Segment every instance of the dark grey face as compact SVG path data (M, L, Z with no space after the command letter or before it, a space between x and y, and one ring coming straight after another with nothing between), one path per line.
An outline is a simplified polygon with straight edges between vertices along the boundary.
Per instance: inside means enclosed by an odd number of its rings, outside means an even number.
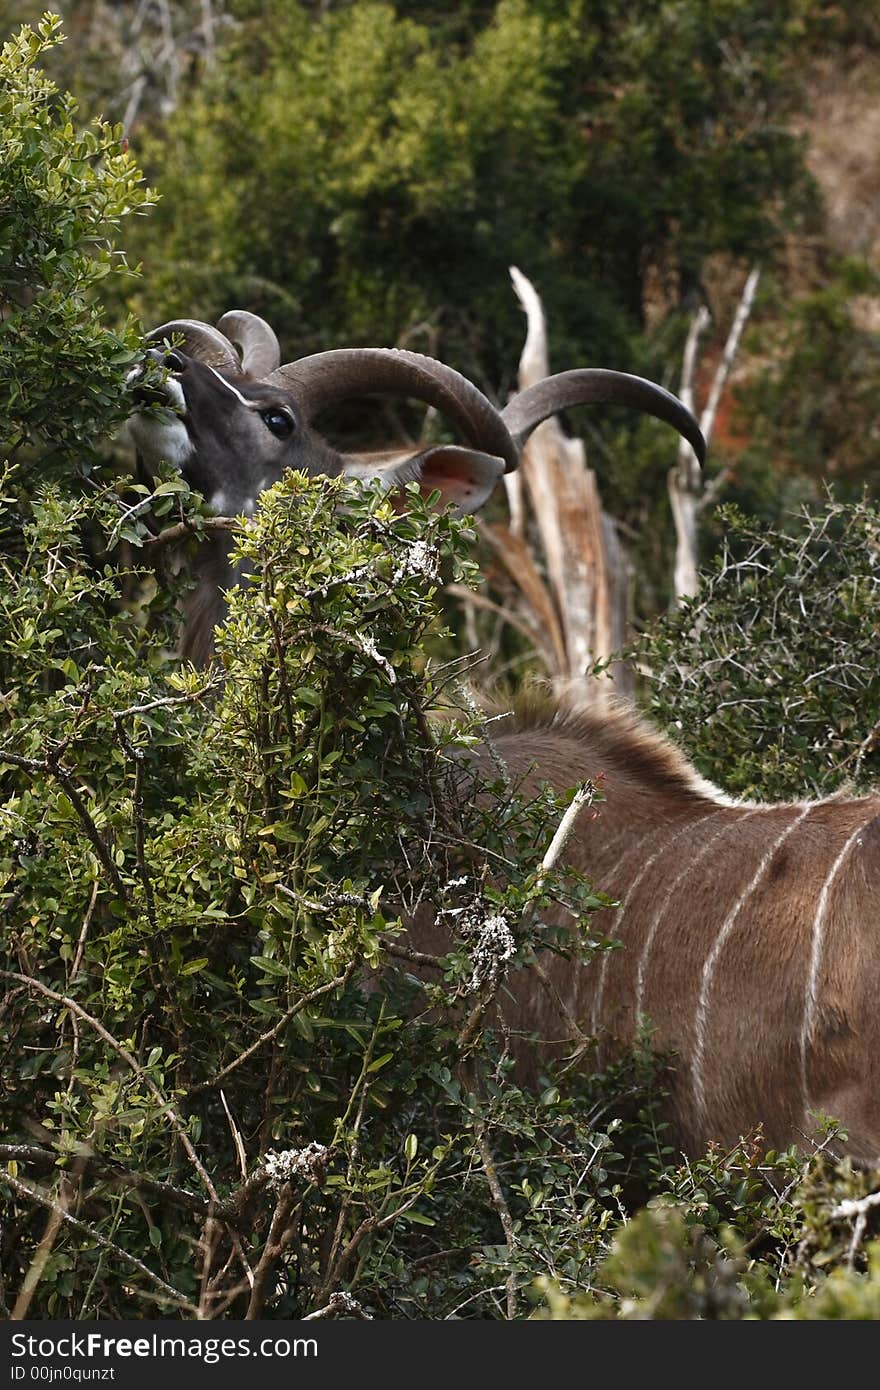
M341 460L305 423L293 394L280 387L210 366L178 350L149 349L149 357L170 369L170 374L162 385L133 391L141 406L129 421L129 432L148 469L164 460L177 467L188 483L204 495L213 511L220 515L254 514L260 494L277 481L286 468L333 476L340 472Z

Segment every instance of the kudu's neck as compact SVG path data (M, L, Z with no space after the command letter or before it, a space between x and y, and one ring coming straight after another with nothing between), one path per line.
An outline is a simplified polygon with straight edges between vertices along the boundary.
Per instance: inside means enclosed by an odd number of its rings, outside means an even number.
M182 600L183 623L181 631L180 652L182 657L200 667L207 666L214 652L214 628L226 615L225 591L236 582L237 574L230 561L233 539L228 532L216 532L200 540L197 564L192 568L197 577L195 585Z

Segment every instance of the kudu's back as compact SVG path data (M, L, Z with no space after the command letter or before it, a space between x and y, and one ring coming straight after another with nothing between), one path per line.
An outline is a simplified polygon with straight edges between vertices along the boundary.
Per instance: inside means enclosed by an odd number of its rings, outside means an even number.
M670 1115L675 1137L686 1151L698 1154L711 1139L729 1146L761 1124L768 1147L809 1142L819 1111L840 1121L850 1135L849 1151L863 1163L880 1161L880 797L766 805L733 802L703 780L674 747L624 710L564 713L547 710L521 718L493 739L513 778L532 788L544 780L560 790L601 776L605 797L595 817L581 819L567 850L568 860L621 905L595 917L591 931L620 940L622 949L602 954L590 967L576 967L549 954L544 963L567 1008L583 1031L598 1037L601 1062L635 1043L641 1018L653 1026L652 1046L671 1055ZM570 1050L570 1030L546 991L537 993L524 972L510 977L505 1015L518 1030L534 1031L559 1053Z

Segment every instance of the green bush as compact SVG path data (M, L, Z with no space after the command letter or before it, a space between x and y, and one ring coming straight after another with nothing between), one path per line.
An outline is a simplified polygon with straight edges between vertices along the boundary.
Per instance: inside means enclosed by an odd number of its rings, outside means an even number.
M783 226L806 218L813 201L797 140L783 126L799 83L795 53L817 7L787 0L772 11L753 0L714 5L528 0L509 0L460 12L376 1L313 10L295 0L274 0L271 5L241 6L241 25L224 45L216 69L192 96L185 121L175 119L144 145L145 160L167 197L143 239L149 311L162 313L186 285L187 303L207 318L244 299L271 319L290 355L345 341L439 345L439 355L494 390L510 383L521 345L521 316L508 285L507 266L520 264L544 294L560 367L600 360L621 368L646 360L641 334L658 275L673 308L689 304L711 256L765 257L779 245ZM654 368L672 372L680 345L678 332L655 344Z
M652 717L682 743L703 773L733 793L767 800L827 794L844 787L868 788L880 772L877 712L880 705L880 672L876 658L880 621L880 511L867 499L849 506L832 501L792 518L789 532L768 528L727 507L720 513L726 534L721 553L704 577L701 595L653 627L635 647L635 656L648 674L648 699Z
M119 386L119 369L131 361L138 343L133 324L118 332L108 327L94 293L106 277L126 272L125 258L111 240L123 219L151 205L133 157L125 150L120 131L96 120L86 130L75 130L76 103L60 93L36 65L62 38L58 17L47 14L36 30L22 29L0 52L0 123L4 142L0 158L0 456L28 458L29 447L39 446L39 469L42 477L75 461L80 468L87 462L89 443L124 419L125 405Z
M2 743L2 903L10 928L4 944L3 1126L13 1208L14 1255L6 1267L13 1288L24 1278L45 1205L57 1211L75 1189L80 1216L58 1232L32 1307L54 1316L142 1316L154 1297L165 1310L192 1311L204 1274L212 1313L245 1311L243 1243L262 1275L252 1306L299 1314L342 1288L373 1299L416 1298L390 1281L385 1231L431 1226L451 1184L464 1181L475 1128L524 1136L525 1099L500 1085L506 1066L493 1039L467 1026L510 968L527 968L542 912L559 891L574 908L594 902L584 887L537 876L552 799L527 808L504 796L488 809L448 773L452 730L427 722L434 684L421 652L442 554L455 558L463 543L460 525L418 507L399 517L380 498L293 475L269 497L240 544L262 578L236 594L219 648L224 678L168 665L164 633L140 629L120 605L116 574L96 576L78 535L84 519L108 531L120 513L110 497L71 501L54 488L33 502L26 563L5 569L0 668L6 698ZM382 990L363 993L361 974L394 947L400 919L423 896L466 918L471 932L451 933L445 971L427 991L433 1014L400 1027L419 984L390 972ZM297 1243L281 1274L269 1246L278 1221ZM511 923L510 947L493 960L482 923ZM546 1129L571 1124L570 1103L546 1101ZM501 854L518 865L508 884L495 887L492 866ZM490 1211L482 1193L471 1214L483 1239ZM195 1259L210 1211L217 1245ZM53 1187L36 1186L28 1168L53 1174ZM468 1086L452 1071L466 1055Z

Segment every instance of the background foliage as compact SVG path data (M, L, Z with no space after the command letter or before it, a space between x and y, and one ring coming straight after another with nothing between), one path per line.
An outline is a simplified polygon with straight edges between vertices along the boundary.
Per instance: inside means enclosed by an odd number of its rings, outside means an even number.
M700 595L646 633L632 655L650 670L649 703L654 718L685 740L695 762L735 794L758 799L829 795L837 790L868 790L878 779L880 686L876 658L880 617L880 518L876 505L865 499L855 504L833 503L792 518L789 532L769 531L727 507L722 514L725 536L724 549L708 572Z
M125 235L149 272L134 292L114 240L120 222L151 202L119 128L81 129L77 110L38 69L45 62L99 96L102 70L53 53L54 25L12 40L1 58L0 403L5 458L0 523L0 901L4 922L0 1023L3 1307L41 1317L306 1315L632 1317L877 1317L877 1251L851 1205L872 1191L873 1177L814 1154L764 1154L759 1135L682 1168L664 1138L661 1074L641 1052L610 1074L544 1072L535 1092L517 1085L489 1005L507 970L532 970L535 945L574 950L548 923L561 902L583 918L581 965L603 947L588 937L591 885L540 867L565 799L524 803L487 767L491 796L475 796L465 760L480 727L427 721L462 665L429 663L441 577L468 577L469 531L417 503L402 517L375 498L292 477L277 487L240 541L259 577L235 595L215 671L194 673L173 660L176 582L151 579L160 528L186 517L197 539L204 507L170 474L149 493L127 490L101 441L126 413L124 379L138 340L121 307L131 296L150 322L181 311L209 317L243 295L273 318L294 350L371 337L428 344L503 391L519 342L502 271L515 258L540 279L568 357L673 371L692 288L725 258L770 255L816 206L795 140L779 122L797 94L797 59L830 28L849 42L848 12L807 4L763 8L735 1L723 6L471 5L450 16L430 5L219 10L211 42L184 5L174 33L194 35L189 61L141 90L139 143L163 190L162 211ZM878 516L867 504L830 507L791 540L726 516L732 537L702 600L645 643L657 715L685 730L706 773L748 792L758 709L767 795L872 772ZM645 522L659 503L645 483L660 454L654 435L610 425L608 437L629 461L614 483L622 515ZM439 972L408 955L397 924L422 901L439 903L451 928ZM74 33L113 52L126 7L71 6ZM857 331L830 291L816 306L827 352ZM754 454L743 473L771 516L767 459ZM184 100L188 114L162 148L161 121ZM792 379L783 350L777 384L788 400Z

